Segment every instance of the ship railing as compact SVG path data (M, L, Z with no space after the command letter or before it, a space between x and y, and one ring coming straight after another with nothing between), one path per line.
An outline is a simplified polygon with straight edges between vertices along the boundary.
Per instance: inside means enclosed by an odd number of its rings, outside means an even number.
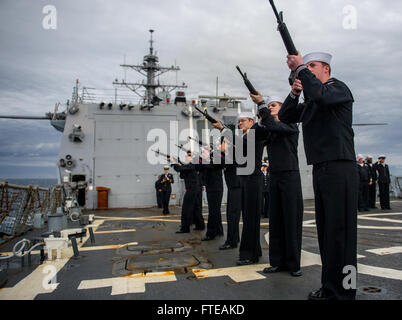
M97 89L95 88L83 87L80 99L83 103L101 103L101 102L117 104L139 104L144 100L131 93L126 90L118 90L117 88L113 89Z
M62 192L62 186L56 185L51 188L44 188L37 186L23 186L10 184L6 181L0 181L0 233L9 236L15 236L23 234L33 228L34 216L37 213L41 213L46 221L47 215L56 212L57 208L61 206L63 197Z

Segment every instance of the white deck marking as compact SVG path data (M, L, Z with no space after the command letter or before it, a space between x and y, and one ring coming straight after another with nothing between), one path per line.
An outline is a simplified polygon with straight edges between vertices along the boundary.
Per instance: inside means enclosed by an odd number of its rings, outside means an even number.
M112 287L111 295L117 295L133 293L144 293L146 289L145 284L150 283L159 283L176 281L177 279L174 272L160 272L154 273L140 274L124 277L90 280L86 280L82 281L77 289L82 290L110 287Z
M365 251L372 253L379 255L388 255L393 254L402 253L402 246L395 246L393 247L386 248L370 249Z

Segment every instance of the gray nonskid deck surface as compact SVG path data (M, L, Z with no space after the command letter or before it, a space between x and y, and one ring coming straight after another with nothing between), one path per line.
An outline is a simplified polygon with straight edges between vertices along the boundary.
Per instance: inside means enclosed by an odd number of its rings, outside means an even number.
M171 215L163 216L160 209L112 210L94 211L96 218L93 226L97 243L92 244L89 237L84 238L83 243L79 243L80 256L73 259L71 246L63 251L62 259L49 261L39 266L39 253L33 254L32 265L21 268L20 261L16 258L10 262L7 281L0 291L0 299L29 299L52 300L74 299L141 300L183 300L192 299L215 300L282 300L295 299L305 300L309 292L320 287L321 269L314 217L314 201L305 201L302 253L302 277L293 278L287 272L268 275L262 273L263 268L268 266L268 219L261 219L261 241L263 256L256 265L237 267L238 249L221 251L217 248L226 240L223 236L207 242L200 241L206 231L192 231L188 234L175 234L180 224L180 207L171 207ZM398 300L402 298L402 201L396 200L391 203L392 211L375 210L359 213L358 226L358 299ZM15 242L23 238L38 235L45 230L34 230L2 246L0 252L10 252ZM55 285L51 288L48 280L52 270L57 270ZM225 229L226 214L222 214ZM71 227L77 226L70 222Z

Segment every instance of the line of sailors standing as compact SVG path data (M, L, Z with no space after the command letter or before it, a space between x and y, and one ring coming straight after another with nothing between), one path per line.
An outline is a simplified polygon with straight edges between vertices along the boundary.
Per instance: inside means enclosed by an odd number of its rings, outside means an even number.
M221 141L221 150L212 152L220 157L220 165L193 163L191 151L184 164L176 163L172 166L185 181L186 189L182 209L181 233L189 232L191 223L196 223L196 229L203 229L201 210L201 185L199 176L204 170L209 212L207 230L202 240L211 240L223 233L220 208L222 193L222 168L228 188L228 205L227 209L228 237L222 249L235 248L240 241L238 265L246 265L258 262L261 256L260 235L260 223L263 193L262 150L267 145L270 171L269 202L269 267L264 269L263 273L289 272L293 277L301 276L300 264L302 233L303 199L297 152L299 132L298 125L302 124L304 147L307 163L313 166L313 181L316 225L318 242L322 266L321 288L308 294L309 300L356 299L356 287L345 285L344 267L357 269L357 222L359 179L354 143L354 134L352 126L354 97L346 84L331 76L331 55L323 52L313 52L303 57L299 54L287 56L287 64L294 76L289 95L284 100L274 97L265 102L260 94L250 96L258 107L258 123L252 113L243 112L238 115L238 126L242 134L236 135L219 121L211 125L227 137L237 138L235 146L242 143L243 156L248 160L243 164L236 163L238 159L230 159L231 152L226 151L232 145L225 140ZM239 171L248 167L247 161L254 164L253 172ZM243 219L242 234L239 238L239 227L240 211ZM386 165L380 164L377 171L386 170ZM385 201L380 205L386 209L390 206ZM246 154L250 146L253 154ZM202 158L210 158L206 151ZM304 100L300 98L302 92Z
M377 162L373 164L373 159L371 155L369 155L365 158L360 154L357 155L357 165L359 176L359 188L358 209L360 212L365 211L369 211L369 209L377 209L376 204L376 188L378 183L381 210L391 210L389 195L389 187L391 183L389 168L385 163L386 155L380 155Z

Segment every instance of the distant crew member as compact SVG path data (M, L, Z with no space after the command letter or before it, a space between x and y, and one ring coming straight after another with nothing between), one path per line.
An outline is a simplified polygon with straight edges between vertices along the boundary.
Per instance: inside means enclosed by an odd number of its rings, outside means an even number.
M371 181L370 169L369 166L364 163L364 159L362 155L360 153L357 157L357 165L359 176L359 188L358 205L358 209L360 212L365 211L369 211L368 206L370 205L368 204L369 198L369 185Z
M158 208L163 208L162 197L162 190L160 184L161 175L159 175L157 181L155 182L155 186L156 194L157 204Z
M190 150L186 156L185 164L176 163L172 165L175 171L180 173L180 178L184 179L185 185L185 192L183 200L182 210L181 217L181 223L180 230L175 233L189 233L191 224L194 223L197 230L201 230L205 229L205 225L202 213L199 206L201 194L201 188L200 184L199 175L195 168L195 166L192 162L192 154Z
M389 168L387 164L385 164L386 155L380 155L378 158L378 164L377 162L376 168L378 175L378 179L379 193L381 209L384 210L391 210L390 204L389 191L389 187L391 183L390 176Z
M372 163L373 159L371 155L366 156L366 163L370 171L371 181L369 185L369 208L376 209L377 209L376 204L376 192L377 176L377 172L374 164Z
M251 98L258 106L261 123L268 131L270 134L267 140L267 148L270 167L270 204L269 237L269 260L270 266L263 270L264 273L274 273L284 271L289 271L292 276L297 277L301 276L302 272L300 266L302 235L303 205L303 200L297 152L299 132L296 124L289 124L283 123L279 120L278 113L282 106L282 98L272 96L265 102L260 94L256 95L250 94Z
M357 226L358 182L354 141L354 133L352 127L354 99L350 90L343 82L331 77L331 54L318 52L309 54L303 57L299 55L288 55L287 63L290 69L295 72L296 77L290 94L286 99L279 113L279 118L282 122L289 123L302 122L304 146L308 165L313 165L313 183L315 199L315 214L322 267L321 289L309 293L309 299L313 300L334 299L355 299L356 290L343 285L345 275L343 271L346 266L354 267L357 275ZM299 103L300 91L303 91L305 102Z
M221 214L221 206L223 194L223 186L222 165L214 165L211 161L210 163L202 164L196 167L201 170L206 191L207 198L208 204L208 216L207 231L205 235L201 240L206 241L213 240L217 236L223 236L223 228ZM203 153L204 157L209 158L205 160L209 160L212 155L209 151L204 149Z
M239 251L239 259L236 265L247 265L257 263L262 255L260 240L260 225L262 197L262 181L261 162L263 153L264 143L267 137L267 132L265 128L256 123L254 115L250 112L240 112L237 117L239 127L243 134L241 137L243 146L243 156L248 160L243 164L239 164L236 158L238 170L242 168L246 169L252 167L253 169L252 173L240 175L242 204L243 226ZM254 138L253 145L249 146L253 150L253 154L247 154L248 135L250 130L254 130ZM221 130L224 135L227 134L223 131L231 130L227 128L225 130L222 124L218 121L212 124L215 128ZM254 157L254 161L250 160Z
M170 213L169 210L169 203L172 189L170 185L174 183L174 179L173 176L169 171L169 166L165 166L164 169L164 173L160 176L159 183L160 188L162 196L163 214L166 215Z
M221 145L221 150L224 155L224 174L225 180L227 187L227 206L226 210L227 230L227 237L225 243L219 247L220 250L224 250L228 249L237 248L238 244L240 240L239 231L239 225L241 213L241 207L242 203L241 199L242 193L240 177L237 175L236 170L237 170L235 160L234 162L234 157L230 157L228 145L224 140Z
M270 179L269 168L269 164L263 161L262 165L261 170L263 174L262 179L263 177L263 186L262 193L263 191L262 202L262 210L261 214L263 218L268 218L269 216L269 190L270 182L269 184Z

